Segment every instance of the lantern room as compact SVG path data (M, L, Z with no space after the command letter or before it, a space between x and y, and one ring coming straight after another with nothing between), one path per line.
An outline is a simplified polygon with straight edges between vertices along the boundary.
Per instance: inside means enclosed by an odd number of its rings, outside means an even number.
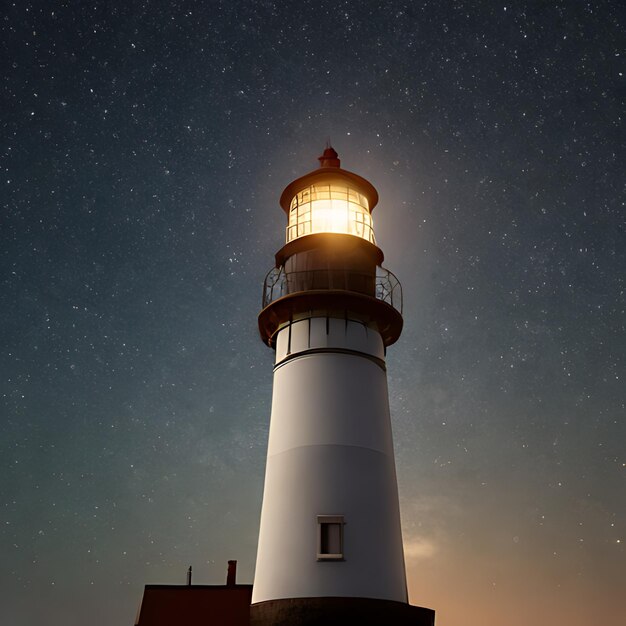
M340 233L358 236L370 242L375 243L372 221L367 197L341 180L337 180L311 185L299 191L292 199L290 205L286 239L287 243L301 236L323 232Z
M375 244L371 212L378 201L378 195L374 187L364 178L340 168L340 160L335 150L328 145L320 159L320 168L292 182L283 192L280 202L288 217L288 224L286 230L286 242L289 243L303 236L319 233L336 233L353 235Z

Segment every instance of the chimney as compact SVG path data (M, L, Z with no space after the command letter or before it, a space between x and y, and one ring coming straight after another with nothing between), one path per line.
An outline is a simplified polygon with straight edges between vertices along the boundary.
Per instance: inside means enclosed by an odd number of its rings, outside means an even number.
M187 585L190 586L191 586L192 574L192 566L190 565L187 571Z
M234 587L236 584L236 576L237 560L228 560L227 587Z

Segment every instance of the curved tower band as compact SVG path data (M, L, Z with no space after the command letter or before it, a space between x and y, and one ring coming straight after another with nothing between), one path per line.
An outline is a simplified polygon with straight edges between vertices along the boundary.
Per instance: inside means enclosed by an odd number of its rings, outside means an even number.
M266 277L259 323L261 339L275 350L274 382L267 462L250 624L292 625L339 624L357 619L359 624L407 624L432 626L435 612L408 603L385 363L387 347L398 340L403 326L401 285L392 273L382 268L383 254L375 242L371 213L378 201L377 191L366 179L341 168L337 153L329 146L319 159L320 167L287 185L279 201L287 215L286 244L277 252L275 266Z

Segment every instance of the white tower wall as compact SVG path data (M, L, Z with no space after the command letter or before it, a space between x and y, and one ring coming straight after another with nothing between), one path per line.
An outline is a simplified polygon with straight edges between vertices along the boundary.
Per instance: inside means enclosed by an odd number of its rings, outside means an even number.
M375 598L407 602L406 584L383 345L380 334L360 322L322 317L316 317L291 323L280 330L277 339L268 456L252 603L278 599L335 596ZM341 516L343 520L343 560L318 560L318 516Z

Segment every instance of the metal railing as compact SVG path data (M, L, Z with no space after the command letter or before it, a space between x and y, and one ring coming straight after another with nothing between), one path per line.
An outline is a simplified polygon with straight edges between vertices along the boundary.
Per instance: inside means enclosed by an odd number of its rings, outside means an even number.
M402 314L402 288L400 282L393 273L383 267L377 267L376 275L355 272L350 270L316 270L287 272L283 265L279 268L272 268L265 277L263 292L263 309L272 302L284 296L300 292L315 290L341 290L363 294L371 296L392 306Z

